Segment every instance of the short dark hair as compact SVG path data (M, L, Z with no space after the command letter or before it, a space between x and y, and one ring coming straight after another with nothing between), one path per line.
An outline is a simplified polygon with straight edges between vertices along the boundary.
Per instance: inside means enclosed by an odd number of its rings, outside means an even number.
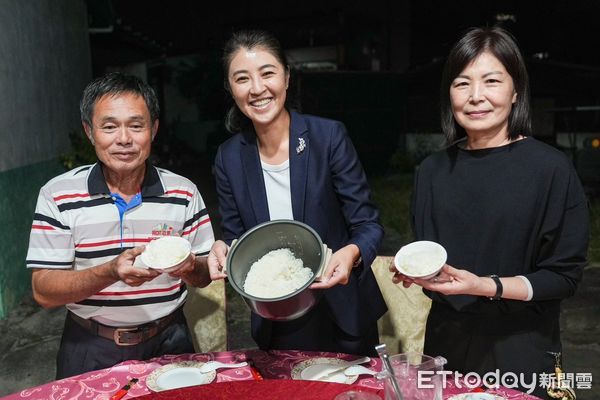
M470 28L453 47L450 52L444 67L441 86L441 126L449 145L459 139L466 136L466 132L456 121L452 112L452 107L450 99L450 87L455 78L463 71L465 67L482 53L488 51L496 57L503 65L512 79L517 97L516 102L513 106L509 115L508 132L510 138L515 138L519 135L531 135L530 101L529 80L525 64L515 39L510 33L499 27Z
M132 93L143 97L150 113L151 121L153 124L159 117L160 109L157 97L152 87L137 77L119 72L111 72L95 79L85 87L80 104L81 121L92 128L93 113L95 104L105 95L110 95L115 96L124 93Z
M288 74L290 70L290 67L282 47L277 38L270 33L262 30L242 30L232 34L231 38L227 41L223 49L222 62L224 74L224 83L226 91L231 95L231 90L228 78L230 65L233 57L236 52L241 49L250 49L260 48L268 52L276 58L278 62L282 65ZM239 109L236 104L233 104L228 111L225 118L225 126L228 131L232 133L240 132L250 126L251 122ZM290 104L290 96L286 96L286 106Z

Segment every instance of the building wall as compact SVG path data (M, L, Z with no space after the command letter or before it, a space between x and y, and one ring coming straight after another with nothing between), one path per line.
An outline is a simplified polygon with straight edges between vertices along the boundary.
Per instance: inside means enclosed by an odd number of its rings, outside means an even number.
M57 160L46 161L0 173L0 189L2 193L0 197L0 208L1 212L0 223L3 228L2 239L0 243L0 318L4 317L9 310L20 302L23 297L30 289L30 273L25 266L25 259L32 217L39 189L49 178L65 171Z
M0 193L0 225L3 229L0 245L0 318L4 317L9 310L22 299L30 289L29 273L25 270L25 259L31 220L37 194L42 184L62 170L57 157L69 149L68 133L80 128L78 104L82 89L91 77L91 65L87 24L87 12L84 0L3 0L0 9Z

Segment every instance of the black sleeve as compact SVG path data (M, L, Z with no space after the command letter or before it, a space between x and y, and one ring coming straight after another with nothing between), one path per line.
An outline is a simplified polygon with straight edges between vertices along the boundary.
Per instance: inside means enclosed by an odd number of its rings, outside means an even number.
M537 270L524 276L531 282L533 290L533 300L548 300L565 298L573 295L582 276L584 267L587 263L587 251L589 239L589 213L585 195L575 171L571 168L567 174L556 174L546 206L547 207L537 240L538 247L536 265Z

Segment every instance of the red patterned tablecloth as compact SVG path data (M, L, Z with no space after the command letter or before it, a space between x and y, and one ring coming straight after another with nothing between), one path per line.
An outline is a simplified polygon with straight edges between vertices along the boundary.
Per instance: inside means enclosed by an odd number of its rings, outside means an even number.
M265 380L260 382L252 381L245 381L222 383L215 383L193 387L183 388L146 395L138 398L140 400L191 400L204 399L219 400L242 399L248 400L253 399L261 400L268 399L319 400L332 400L339 394L351 390L346 384L312 381L286 380ZM358 388L358 390L379 394L383 398L383 389Z
M216 390L215 393L228 393L227 390L240 390L247 387L252 387L266 390L265 394L255 398L263 400L274 398L286 398L281 396L272 397L275 386L283 391L289 390L296 394L300 386L305 393L313 393L311 388L316 385L322 386L320 382L290 380L292 368L299 362L316 357L333 357L345 360L355 360L356 356L339 353L309 352L301 351L270 351L250 350L244 351L168 355L146 361L130 360L102 370L94 371L23 390L1 399L6 400L28 399L33 400L107 400L132 378L139 379L138 383L132 386L123 400L154 393L146 386L146 379L155 369L171 363L183 361L196 361L203 362L215 360L227 363L238 362L251 359L265 380L261 382L255 382L250 367L244 367L233 369L219 369L212 384L168 391L163 394L176 395L204 390ZM372 376L362 375L352 385L332 384L323 386L336 393L354 388L363 388L367 391L378 393L383 397L383 383ZM512 400L532 400L537 398L511 389L501 388L494 392ZM456 394L469 391L465 386L459 388L450 378L444 391L444 399ZM381 371L380 359L374 358L367 364L362 364L374 370ZM245 384L229 386L217 384L238 381L249 381ZM167 398L155 393L155 398Z

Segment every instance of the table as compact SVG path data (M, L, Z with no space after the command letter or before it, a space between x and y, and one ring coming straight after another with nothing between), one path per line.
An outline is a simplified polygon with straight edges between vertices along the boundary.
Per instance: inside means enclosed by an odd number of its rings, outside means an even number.
M135 400L189 400L206 399L217 400L240 399L277 399L310 400L332 400L339 394L355 388L350 388L347 384L313 381L287 380L265 380L260 382L252 381L237 381L225 383L214 383L193 387L189 387L156 393L140 397ZM383 399L383 390L360 388L361 391L369 391L377 394Z
M323 382L297 381L290 380L292 367L301 361L316 357L333 357L345 360L353 360L359 357L347 354L300 351L274 351L249 350L241 351L168 355L145 361L130 360L105 369L94 371L52 382L16 393L3 398L3 400L59 400L66 399L75 400L80 399L107 400L132 378L139 378L138 384L133 385L123 400L153 394L147 397L159 399L169 394L170 398L190 398L188 394L203 391L212 391L222 393L227 382L247 382L239 385L230 385L238 389L251 386L256 390L265 390L270 394L275 388L282 393L288 391L298 391L298 387L302 387L304 392L315 394L310 388L318 386L327 387L329 391L321 394L339 393L346 390L359 389L376 393L383 397L383 383L374 377L362 374L358 380L351 385L331 384L322 386ZM204 362L214 360L228 363L252 360L256 368L265 380L261 382L255 382L250 367L244 367L233 369L219 369L213 383L207 385L178 389L160 394L152 393L146 385L146 377L159 367L175 362L186 361L197 361ZM500 388L494 392L512 400L533 400L538 398L507 388ZM468 391L465 387L460 388L449 378L444 393L444 399L456 394ZM366 367L377 371L381 371L381 361L374 357ZM257 399L266 400L273 397L263 395Z

